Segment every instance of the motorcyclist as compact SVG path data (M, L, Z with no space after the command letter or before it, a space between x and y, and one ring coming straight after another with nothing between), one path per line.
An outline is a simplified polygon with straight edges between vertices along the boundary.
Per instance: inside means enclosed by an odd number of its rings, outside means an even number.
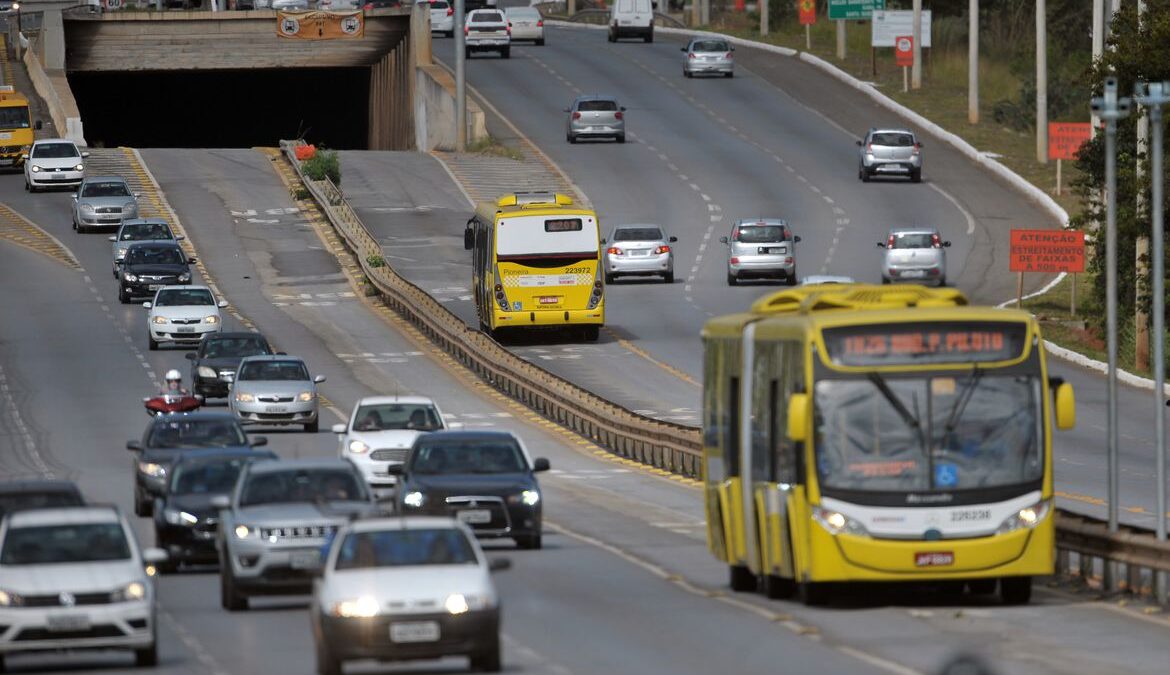
M189 392L181 385L182 377L180 371L176 369L171 369L165 373L166 387L159 392L159 396L188 396Z

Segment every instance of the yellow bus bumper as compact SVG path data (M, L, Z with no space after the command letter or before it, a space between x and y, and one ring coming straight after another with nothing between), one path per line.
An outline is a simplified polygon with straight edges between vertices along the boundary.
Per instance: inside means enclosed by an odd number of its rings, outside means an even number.
M1051 516L1035 528L975 539L923 541L882 540L844 534L834 536L815 523L810 526L812 553L809 569L804 570L804 580L818 582L837 581L922 581L987 578L1007 576L1040 576L1053 574L1054 568L1054 522Z
M496 328L519 327L549 327L575 325L604 325L604 308L598 308L591 310L544 310L509 312L495 311L495 324Z

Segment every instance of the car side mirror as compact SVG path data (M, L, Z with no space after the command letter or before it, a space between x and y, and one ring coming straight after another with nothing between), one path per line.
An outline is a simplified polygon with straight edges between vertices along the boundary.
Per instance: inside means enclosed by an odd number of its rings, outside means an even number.
M624 106L620 106L619 110L623 112L627 111L627 108Z
M214 508L220 510L230 509L231 503L230 497L226 495L214 495L210 501L210 505Z
M87 151L83 151L82 153L81 151L81 156L84 160L84 158L88 158L90 155L91 154Z
M282 351L278 351L277 353L276 351L276 355L287 355L287 352Z
M507 570L512 568L511 560L508 558L493 558L489 560L488 565L489 572L494 572Z
M254 448L268 445L268 438L265 436L256 436L250 440L249 445Z
M886 248L886 244L883 242L877 242L876 246L879 248Z
M137 440L131 440L126 442L126 449L133 452L139 452L143 450L141 442Z
M192 361L197 360L198 356L197 353L191 352L184 354L184 357L188 360Z
M21 153L21 157L22 161L26 161L29 159L29 155L26 153L22 154Z
M854 143L859 147L861 147L863 145L863 141L862 140L858 140Z
M75 201L79 200L78 199L78 195L77 193L73 193L72 195L71 193L71 198Z
M669 243L676 243L678 240L677 236L670 236L668 239Z
M162 549L153 547L142 550L142 559L144 563L151 565L156 565L165 562L169 559L168 553Z
M149 309L148 310L152 308L152 302L143 302L142 305L145 309Z
M951 246L951 242L949 241L944 241L942 245L945 247L949 247Z
M802 241L802 238L799 236L794 236L793 239L793 241L798 243Z
M331 428L331 432L335 434L341 435L346 433L347 429L346 424L334 424Z
M602 237L600 241L601 244L606 244L607 242L607 238Z
M1076 416L1075 405L1075 397L1073 388L1071 384L1062 381L1056 388L1055 395L1055 409L1056 425L1058 429L1065 430L1071 429L1075 427Z
M197 258L194 256L192 256L187 258L187 263L190 264L194 264L197 262Z
M322 375L318 375L313 378L314 383L322 383L326 381L326 376Z
M185 240L185 235L174 235L174 240L179 241Z
M686 52L688 51L686 47L683 47L679 49L682 52Z
M726 236L722 236L719 238L719 242L724 244L728 244L728 237Z
M550 470L550 463L548 459L543 457L539 457L534 460L533 469L534 472L544 472Z
M34 129L37 130L41 130L43 127L43 122L40 120L36 120L34 124Z
M221 308L225 308L228 306L228 302L225 300L219 300L221 301L217 302L217 307Z
M139 192L134 192L133 195L136 199L141 197L141 193Z
M470 228L466 228L464 234L464 250L472 250L474 247L474 231Z
M405 465L401 464L392 464L387 466L386 471L388 475L401 476L405 476Z
M108 237L108 240L112 242L116 242L117 241L117 237L112 235Z

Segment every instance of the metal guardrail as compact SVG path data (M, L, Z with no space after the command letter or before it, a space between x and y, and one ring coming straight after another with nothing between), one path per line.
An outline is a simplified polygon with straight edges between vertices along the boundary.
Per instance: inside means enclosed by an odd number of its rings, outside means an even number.
M427 293L402 277L384 263L382 246L360 220L339 189L328 179L314 180L305 175L294 153L302 141L281 141L282 152L331 222L355 253L367 278L380 293L384 302L416 327L446 352L490 385L549 419L589 439L620 456L687 477L699 478L701 474L700 433L698 429L644 417L605 399L518 357L481 332L472 328Z

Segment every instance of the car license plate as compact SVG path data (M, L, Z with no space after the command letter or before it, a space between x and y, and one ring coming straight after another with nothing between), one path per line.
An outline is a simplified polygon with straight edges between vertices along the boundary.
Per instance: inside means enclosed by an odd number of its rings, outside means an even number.
M51 181L52 180L65 180L68 178L67 177L63 175L56 174L50 176Z
M8 132L2 132L4 133L0 133L0 140L9 140L13 137L12 133Z
M163 287L162 286L161 284L151 284L147 286L147 287L149 291L156 291Z
M421 621L419 622L401 622L391 623L389 631L390 639L396 643L413 643L438 641L440 637L440 628L437 621Z
M485 524L491 522L491 512L488 510L465 510L457 512L457 520L467 524Z
M303 550L301 551L294 551L290 553L289 565L294 569L313 569L320 566L320 553L316 550Z
M649 255L650 251L649 249L631 249L629 252L631 256L645 256Z
M287 406L268 406L265 408L265 412L270 413L282 413L287 412Z
M555 304L559 303L561 299L560 296L542 296L538 299L540 304Z
M64 615L52 615L47 618L46 627L49 632L68 632L89 630L90 626L90 621L88 616L83 614L68 614Z
M917 567L938 566L949 566L954 564L954 556L953 552L947 551L941 552L917 552L915 555L915 564Z
M902 273L902 276L906 278L920 278L924 277L925 273L920 270L910 270Z
M194 333L196 328L189 326L181 326L176 328L176 332L181 333Z

